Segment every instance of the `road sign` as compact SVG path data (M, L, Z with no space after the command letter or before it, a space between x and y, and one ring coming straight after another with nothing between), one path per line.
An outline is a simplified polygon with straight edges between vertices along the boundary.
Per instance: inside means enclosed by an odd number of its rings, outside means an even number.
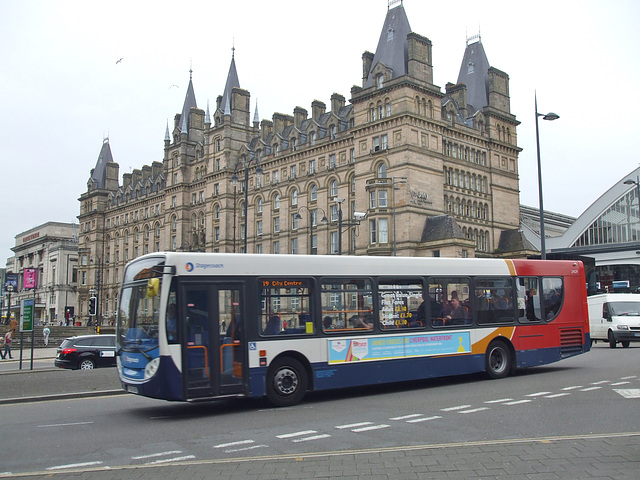
M22 301L21 307L21 311L20 332L29 332L33 331L33 323L34 311L35 299L26 299Z

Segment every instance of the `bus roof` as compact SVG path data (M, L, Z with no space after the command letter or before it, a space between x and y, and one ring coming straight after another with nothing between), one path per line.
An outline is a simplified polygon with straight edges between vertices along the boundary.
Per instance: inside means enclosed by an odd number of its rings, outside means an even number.
M342 276L354 274L363 275L414 275L418 276L431 275L463 276L472 275L515 275L514 261L505 259L477 259L418 257L360 256L268 254L160 252L145 255L134 260L131 263L155 257L165 258L165 265L175 265L177 275L189 276L280 275L315 275ZM567 262L553 261L555 265ZM536 260L527 263L536 262L539 266L541 261Z

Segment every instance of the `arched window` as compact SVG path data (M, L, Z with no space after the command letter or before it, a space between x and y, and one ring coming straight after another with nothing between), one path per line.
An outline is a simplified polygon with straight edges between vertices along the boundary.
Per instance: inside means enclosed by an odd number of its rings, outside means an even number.
M172 226L172 230L177 230L177 218L176 216L172 216L171 222Z
M332 180L330 183L330 196L333 197L337 197L338 195L338 185L336 180Z
M220 217L220 205L216 204L214 208L214 219L218 220Z
M298 205L298 193L297 189L294 189L291 194L291 205Z
M263 200L260 196L257 200L257 213L262 213L263 211Z
M312 184L310 188L310 200L312 201L316 201L317 199L317 186L314 184Z
M384 163L380 163L377 168L377 177L380 178L385 178L387 177L387 173L386 164Z
M280 196L279 194L275 194L274 198L273 205L274 210L278 210L280 207Z
M381 74L379 74L376 78L376 82L377 88L383 88L384 84L384 76Z

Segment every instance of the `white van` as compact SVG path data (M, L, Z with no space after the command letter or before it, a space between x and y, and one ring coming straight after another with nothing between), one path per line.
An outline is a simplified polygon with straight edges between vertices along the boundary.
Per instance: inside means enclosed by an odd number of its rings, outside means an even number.
M608 341L611 348L615 348L619 341L623 347L629 347L631 341L640 342L640 294L617 293L596 295L588 297L588 308L590 324L590 334L592 342L599 340Z

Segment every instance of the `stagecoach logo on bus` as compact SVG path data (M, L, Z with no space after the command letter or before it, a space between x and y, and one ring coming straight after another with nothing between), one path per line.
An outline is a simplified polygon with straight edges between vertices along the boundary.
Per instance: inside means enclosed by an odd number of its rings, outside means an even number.
M224 264L218 263L196 263L188 262L185 264L185 268L187 272L191 272L195 270L196 269L208 270L209 269L215 269L224 268Z
M447 334L399 336L382 337L373 339L335 340L330 340L329 359L330 364L414 357L467 353L471 353L470 331Z

